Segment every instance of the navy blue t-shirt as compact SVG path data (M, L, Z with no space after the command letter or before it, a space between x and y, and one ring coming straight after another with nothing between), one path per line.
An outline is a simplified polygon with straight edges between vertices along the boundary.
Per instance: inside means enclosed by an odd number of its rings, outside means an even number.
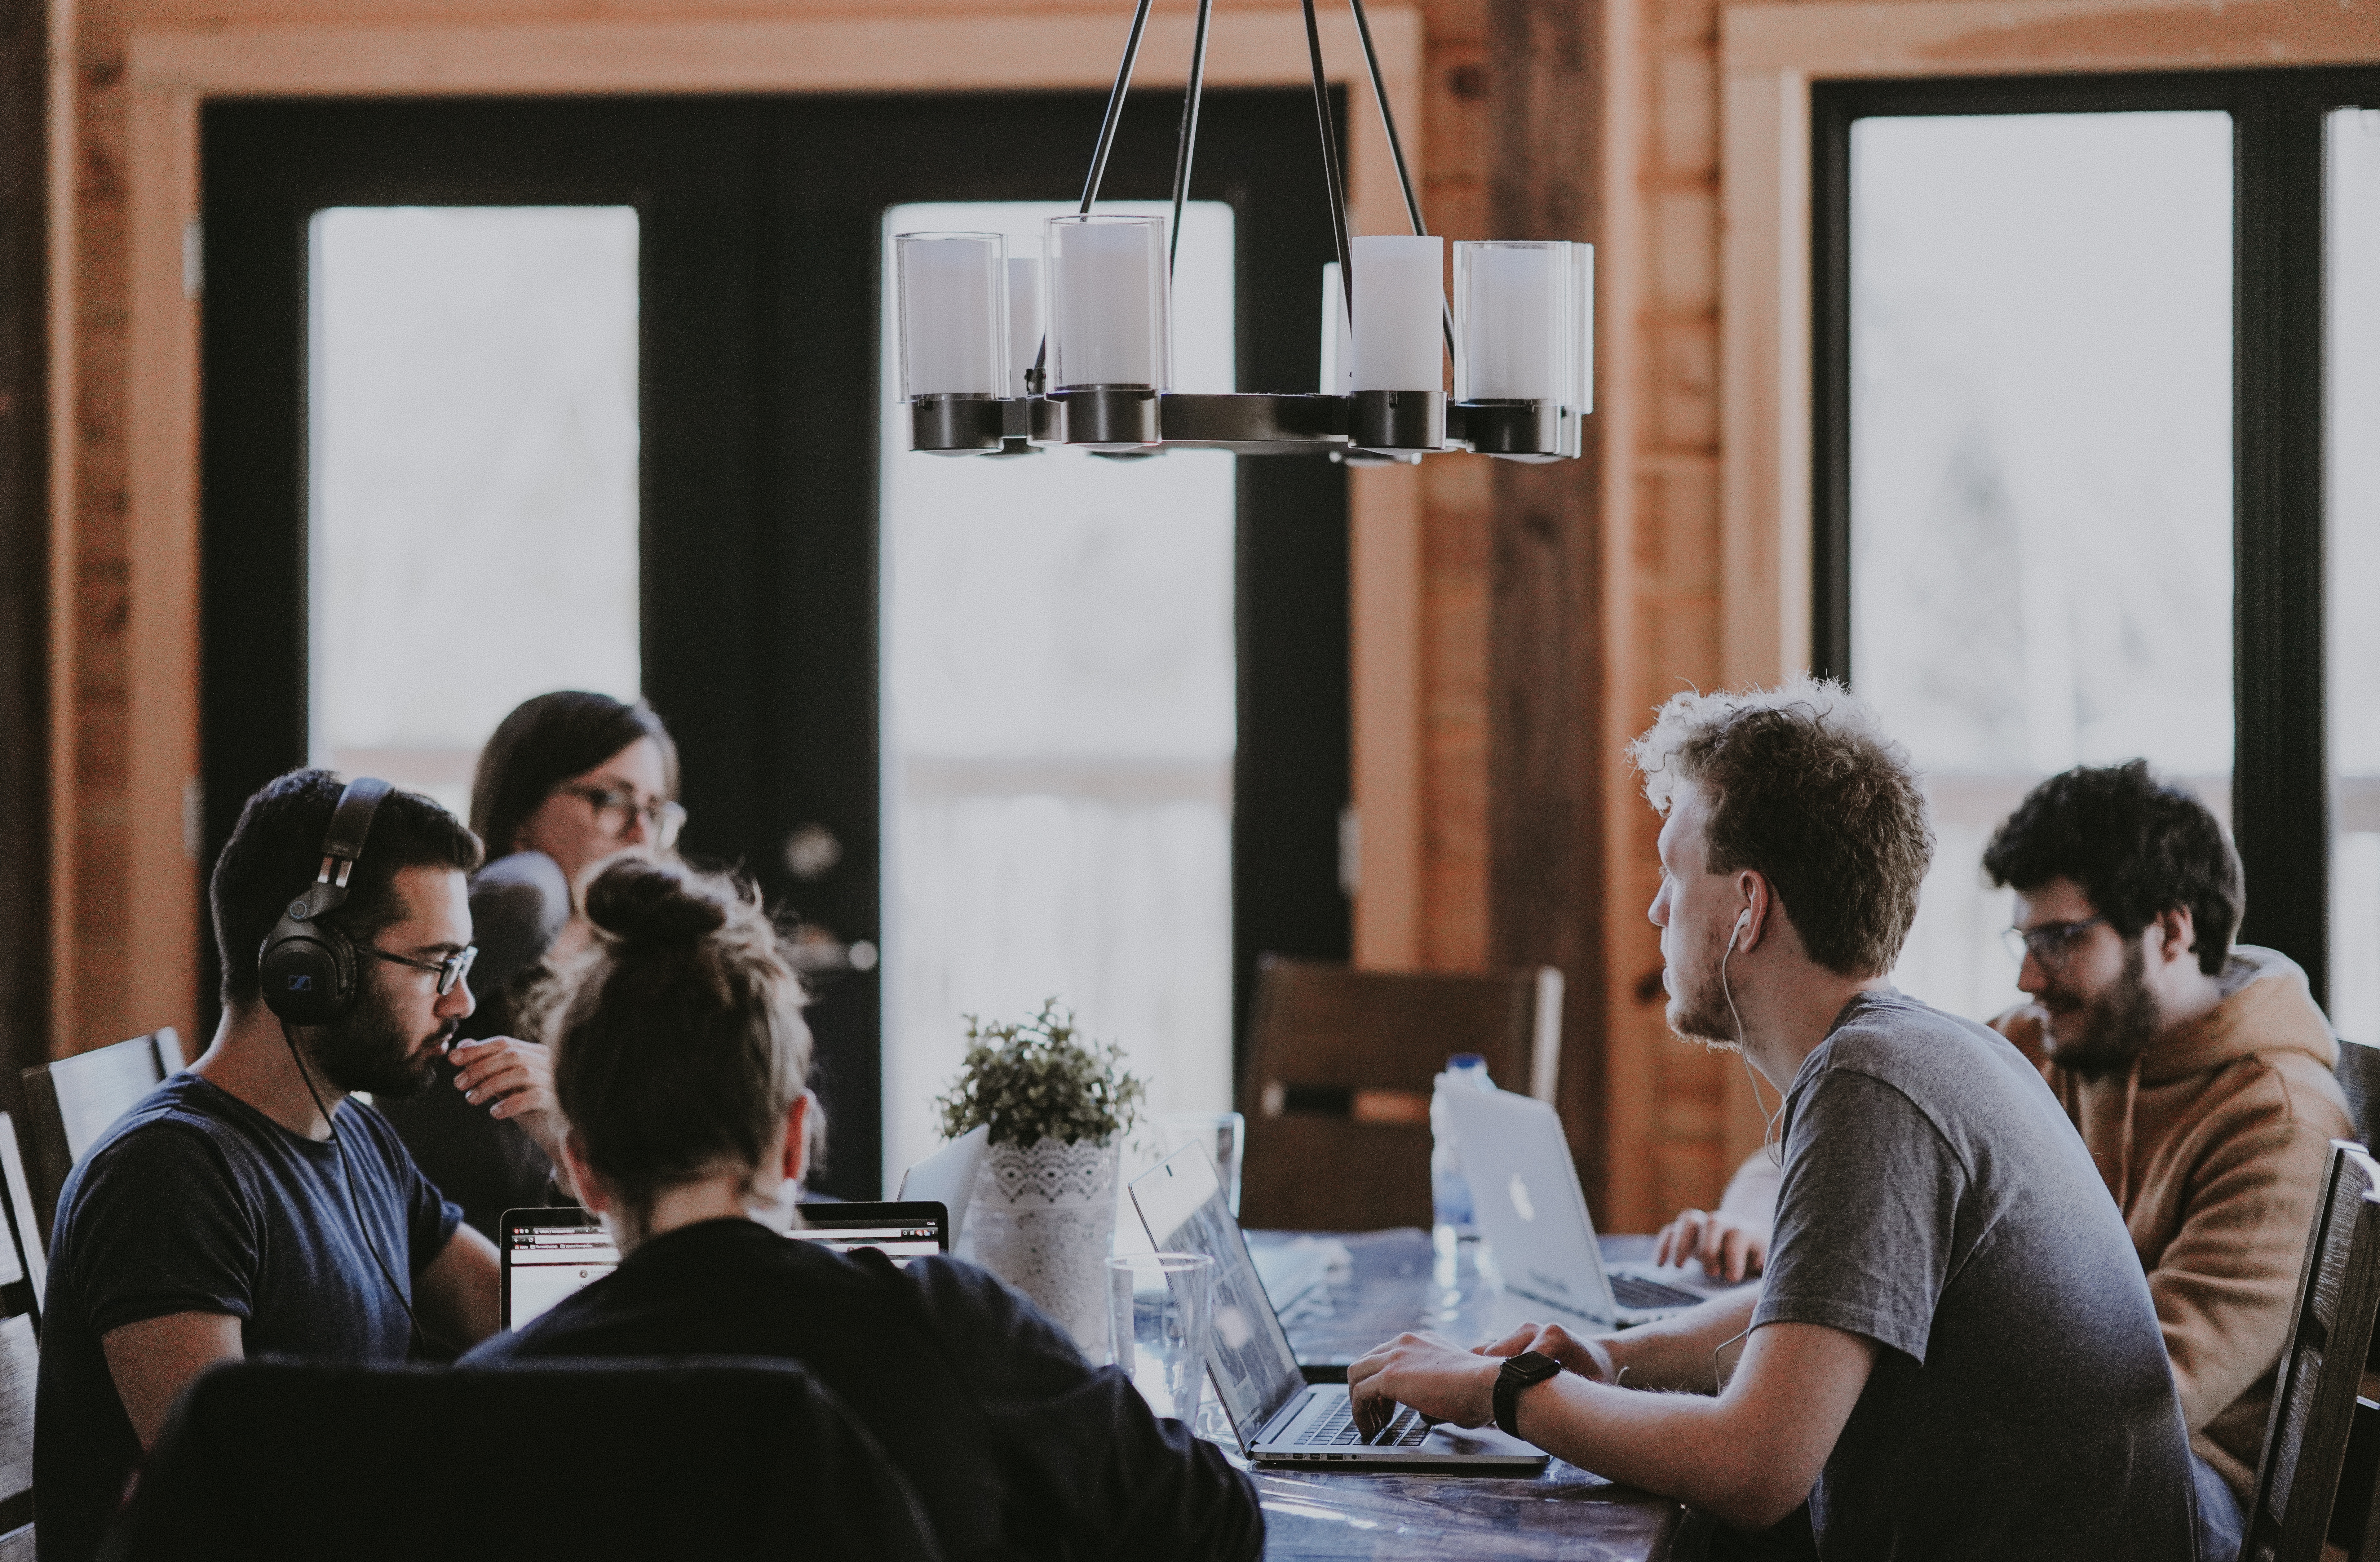
M383 1117L352 1100L335 1111L339 1143L307 1140L193 1073L169 1078L111 1128L74 1168L62 1193L53 1234L36 1409L35 1479L39 1552L44 1562L81 1562L94 1555L140 1458L139 1445L103 1353L102 1336L123 1325L185 1312L237 1316L246 1352L350 1363L403 1361L409 1351L409 1321L382 1266L407 1290L443 1249L461 1215L421 1175Z

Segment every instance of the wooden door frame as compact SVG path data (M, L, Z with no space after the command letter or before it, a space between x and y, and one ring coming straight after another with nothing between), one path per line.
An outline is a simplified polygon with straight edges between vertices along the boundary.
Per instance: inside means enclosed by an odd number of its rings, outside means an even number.
M1721 27L1722 665L1727 685L1772 684L1812 665L1814 573L1811 86L1813 81L2180 71L2380 63L2380 0L1847 0L1819 4L1747 4L1726 8ZM1729 1074L1727 1125L1731 1162L1759 1146L1763 1120L1747 1082Z
M128 1010L188 1029L198 1014L200 877L193 831L200 765L199 325L200 108L212 98L872 92L1105 88L1111 80L1129 11L1117 5L1025 13L987 0L969 10L655 23L611 20L138 30L130 35L128 601L122 876L113 885L52 882L53 917L103 894L119 896L136 959L118 971L79 973L66 960L52 970L52 1054L105 1040L77 1034L74 995L79 974L117 986ZM1419 485L1410 468L1350 473L1353 800L1364 820L1354 933L1358 960L1406 964L1416 943L1420 877ZM1396 179L1349 18L1335 14L1323 27L1329 76L1350 93L1349 189L1358 230L1404 232ZM1214 87L1300 86L1311 81L1302 18L1294 6L1228 11L1213 27L1207 79ZM1420 166L1422 25L1415 7L1375 6L1370 25L1409 159ZM1185 80L1193 17L1172 7L1151 18L1135 82L1178 88ZM71 774L54 771L48 815L66 832L76 817ZM54 470L76 470L72 422L55 436ZM53 713L56 729L73 735L76 712Z

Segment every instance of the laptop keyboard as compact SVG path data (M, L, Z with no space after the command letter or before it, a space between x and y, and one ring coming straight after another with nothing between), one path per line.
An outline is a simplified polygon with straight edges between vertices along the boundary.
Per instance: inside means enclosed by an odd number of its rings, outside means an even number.
M1384 1434L1367 1446L1359 1429L1353 1421L1352 1400L1342 1399L1307 1433L1296 1440L1293 1446L1346 1446L1410 1447L1417 1446L1427 1437L1429 1428L1411 1408L1401 1408Z
M1707 1299L1696 1293L1633 1275L1612 1274L1609 1278L1615 1300L1623 1309L1643 1310L1696 1305Z

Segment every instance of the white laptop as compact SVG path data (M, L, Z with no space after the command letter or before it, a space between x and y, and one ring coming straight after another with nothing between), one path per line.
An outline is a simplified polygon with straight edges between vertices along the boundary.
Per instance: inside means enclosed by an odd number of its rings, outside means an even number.
M1257 1465L1326 1462L1359 1469L1439 1469L1502 1475L1535 1475L1546 1468L1545 1453L1488 1425L1474 1430L1427 1424L1409 1409L1401 1408L1390 1424L1367 1445L1354 1424L1345 1384L1306 1385L1202 1145L1186 1145L1132 1183L1130 1192L1150 1238L1160 1251L1204 1253L1218 1266L1208 1373L1246 1457Z
M1439 1092L1472 1193L1475 1219L1492 1251L1507 1296L1524 1298L1558 1314L1545 1321L1608 1328L1645 1323L1674 1314L1707 1300L1704 1294L1658 1279L1653 1266L1604 1264L1566 1137L1553 1107L1528 1096L1453 1087Z
M931 1202L942 1203L948 1212L948 1235L953 1251L957 1248L975 1184L988 1147L988 1126L979 1126L945 1144L941 1149L909 1167L895 1196L901 1202Z

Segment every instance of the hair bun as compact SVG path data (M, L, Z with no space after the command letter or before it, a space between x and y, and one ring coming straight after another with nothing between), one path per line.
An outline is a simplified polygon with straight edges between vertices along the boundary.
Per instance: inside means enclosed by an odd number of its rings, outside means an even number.
M679 866L631 855L609 864L589 883L586 894L587 914L596 925L630 945L691 946L725 926L731 909L707 884Z

